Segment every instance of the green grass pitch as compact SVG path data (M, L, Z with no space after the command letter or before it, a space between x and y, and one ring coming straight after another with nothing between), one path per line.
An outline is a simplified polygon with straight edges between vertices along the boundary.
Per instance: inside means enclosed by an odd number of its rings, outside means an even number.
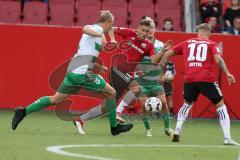
M145 137L143 123L139 121L134 121L134 128L129 132L114 137L110 135L109 125L106 118L98 119L87 122L85 126L86 135L78 135L75 128L71 122L62 121L55 117L53 113L48 111L33 113L23 120L16 131L11 131L11 121L13 114L13 110L0 110L0 160L76 160L80 159L93 158L105 160L109 159L113 160L144 160L148 159L153 160L237 160L239 152L239 148L230 146L222 146L223 138L221 129L218 120L197 120L187 121L184 125L183 131L180 143L172 143L170 137L165 136L163 129L163 125L161 121L156 121L151 123L153 130L153 137ZM70 154L65 156L47 151L46 148L50 146L56 146L58 145L81 145L83 146L61 149ZM240 142L239 125L239 121L235 121L231 123L231 130L232 136L236 141ZM91 156L86 158L76 157L72 157L76 155ZM172 128L174 128L176 122L172 119L171 124ZM103 146L88 146L90 144L97 144ZM111 144L115 144L114 148ZM88 145L84 147L83 145Z

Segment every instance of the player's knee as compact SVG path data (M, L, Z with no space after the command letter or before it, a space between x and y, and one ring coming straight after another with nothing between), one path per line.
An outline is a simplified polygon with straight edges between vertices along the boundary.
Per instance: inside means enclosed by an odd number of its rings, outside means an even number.
M187 100L185 97L184 102L185 103L188 105L192 105L194 103L190 100Z
M50 96L50 100L52 104L57 104L62 102L63 100L64 99L60 99L54 95L55 96Z
M212 99L212 103L216 105L217 109L218 108L224 105L224 102L222 98L221 99L219 98L220 99L216 99L213 101Z
M115 89L112 88L108 97L109 98L116 98L116 93Z
M141 87L140 86L136 86L130 89L134 92L135 96L136 95L140 93L141 91Z

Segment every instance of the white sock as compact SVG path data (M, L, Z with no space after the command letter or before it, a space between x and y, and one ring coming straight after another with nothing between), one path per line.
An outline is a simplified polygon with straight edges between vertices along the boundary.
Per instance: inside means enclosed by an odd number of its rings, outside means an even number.
M121 100L121 101L116 110L117 113L122 113L125 107L126 106L127 106L129 105L125 102L123 101L125 100Z
M175 130L175 133L174 134L180 135L180 134L182 127L182 126L186 119L190 110L192 107L192 105L187 105L189 104L184 103L182 107L180 109L178 113L177 122Z
M117 108L116 111L116 112L121 113L123 112L124 108L124 107L129 106L129 105L136 97L133 91L129 90L124 96Z
M218 115L219 113L219 118L220 124L222 128L224 134L224 138L231 138L230 131L230 119L228 114L227 109L225 105L223 105L223 106L217 109Z
M96 118L100 116L102 116L103 113L101 109L101 105L97 106L93 108L86 113L80 116L80 119L84 121L90 120Z

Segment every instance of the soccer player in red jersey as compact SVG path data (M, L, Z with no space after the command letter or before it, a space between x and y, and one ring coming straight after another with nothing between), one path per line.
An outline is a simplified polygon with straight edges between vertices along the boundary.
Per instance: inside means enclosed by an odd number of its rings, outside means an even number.
M109 33L111 41L115 41L114 33L121 36L123 40L119 45L119 49L112 59L112 64L110 72L110 76L111 84L115 89L117 94L117 99L119 99L124 92L124 91L128 91L123 97L123 101L118 105L126 106L130 104L136 97L140 93L141 89L140 85L136 82L132 76L135 71L138 71L137 66L142 59L146 56L150 57L151 63L155 64L159 63L161 59L163 54L158 54L160 55L155 54L154 45L151 41L147 39L148 34L150 29L151 20L147 19L141 19L138 28L134 30L126 28L114 28L113 33ZM173 43L172 41L167 41L164 45L161 52L164 52L171 48Z
M189 39L178 44L173 47L173 48L166 52L161 62L164 66L170 56L175 55L183 55L184 57L185 72L184 79L184 102L183 106L179 109L178 115L177 122L174 135L172 141L175 142L179 142L182 126L188 115L189 110L191 109L193 104L197 99L200 93L207 97L216 107L219 115L220 124L223 130L224 136L224 144L231 145L239 145L238 143L232 140L230 133L230 121L226 106L224 103L222 94L220 89L216 81L215 75L213 71L213 61L215 60L225 73L227 77L229 85L235 83L235 79L233 75L229 71L221 55L216 42L209 40L211 28L208 24L204 23L197 26L198 32L198 36L195 38Z

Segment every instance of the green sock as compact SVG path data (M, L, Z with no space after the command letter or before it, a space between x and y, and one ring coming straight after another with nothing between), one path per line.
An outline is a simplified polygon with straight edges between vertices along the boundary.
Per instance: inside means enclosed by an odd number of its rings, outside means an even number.
M28 116L28 114L33 112L38 111L51 105L52 105L50 99L50 97L46 96L47 97L42 97L37 100L28 106L26 108L26 113Z
M151 129L150 124L150 117L148 113L143 119L144 123L144 125L146 129L147 130Z
M111 98L107 98L105 103L105 107L108 114L108 117L110 122L110 126L112 127L116 127L118 123L117 124L116 113L116 103L115 99Z
M164 129L168 129L169 127L170 119L169 121L170 113L168 112L166 112L162 114L162 117L164 125Z

